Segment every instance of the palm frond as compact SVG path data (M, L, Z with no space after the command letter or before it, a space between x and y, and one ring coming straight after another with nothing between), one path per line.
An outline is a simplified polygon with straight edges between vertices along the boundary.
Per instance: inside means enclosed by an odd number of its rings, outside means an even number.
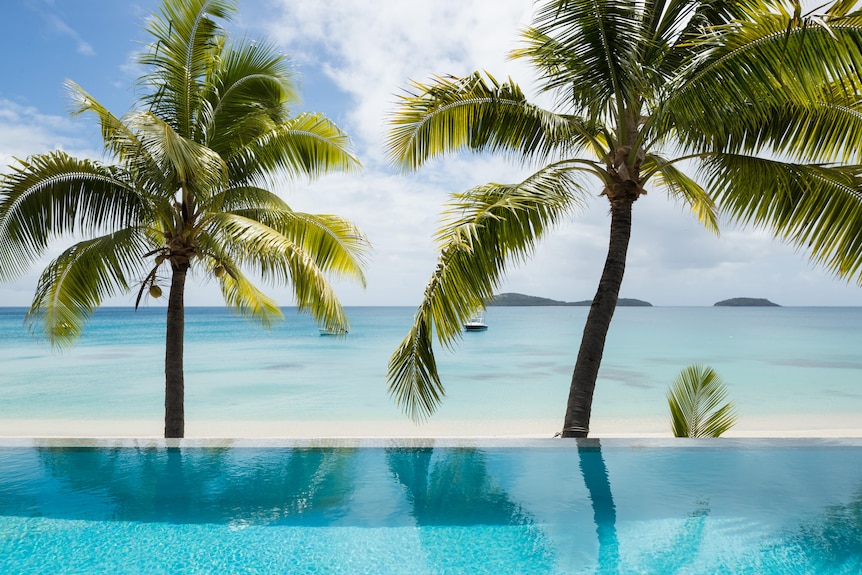
M663 122L671 118L674 125L684 134L696 134L697 130L721 135L738 122L751 126L770 116L773 111L789 105L808 108L812 102L822 102L823 87L837 84L848 97L859 93L860 80L857 72L862 66L862 20L847 17L831 20L824 26L815 17L797 18L787 12L770 10L766 5L749 9L745 17L723 26L717 26L688 45L694 56L687 68L683 68L675 81L669 83L662 107L668 117L657 116ZM658 132L666 131L670 123L656 128Z
M732 1L706 2L699 0L685 0L669 4L656 35L661 41L656 43L657 47L665 49L657 65L662 77L673 79L691 59L694 52L693 48L702 37L705 31L717 29L743 17L745 13L745 3ZM689 14L689 19L684 21Z
M228 164L232 181L238 183L268 183L274 170L281 169L290 177L316 178L328 173L339 171L351 172L358 169L361 165L349 150L349 139L345 133L322 114L303 113L294 118L277 125L224 157Z
M225 157L229 156L233 149L253 140L286 120L290 105L299 101L295 72L290 67L288 58L269 43L247 40L235 45L229 45L208 78L204 97L207 102L200 120L203 143Z
M288 211L282 211L277 221L273 221L270 225L297 244L314 259L316 265L325 272L334 273L340 277L350 278L365 286L364 269L371 246L364 234L351 222L338 216L329 214L312 214Z
M430 316L426 289L426 298L414 317L414 321L409 332L389 360L387 375L389 383L389 392L395 401L412 420L418 422L424 420L435 412L445 393L437 368L433 347L433 324Z
M839 96L816 102L807 107L785 105L773 110L754 125L745 126L733 124L726 124L725 142L711 142L712 149L724 149L732 153L751 153L763 150L801 162L819 161L828 162L859 163L862 159L862 111L859 106L860 99Z
M281 197L269 190L254 186L233 186L206 199L200 205L201 212L210 212L231 211L251 209L274 210L278 211L282 210L289 211L289 206Z
M65 85L72 103L72 115L91 113L99 120L102 138L106 149L115 155L120 162L132 162L136 167L136 171L145 172L148 164L153 164L137 135L122 119L118 118L76 83L70 80L66 80Z
M862 284L862 205L862 173L859 166L833 166L797 164L755 157L719 154L706 158L703 168L708 178L708 185L721 209L740 222L772 230L775 235L809 253L811 258L840 277Z
M9 278L21 273L44 252L50 240L60 235L77 233L90 234L123 227L148 216L149 207L126 173L116 168L85 160L78 160L58 151L19 160L10 167L11 171L0 178L0 277Z
M690 365L682 370L672 384L667 396L671 417L672 429L675 437L701 438L706 437L718 437L732 427L736 421L736 410L732 402L723 403L727 398L727 389L721 377L710 366Z
M401 97L399 109L393 114L387 146L391 160L406 169L415 169L433 157L461 150L500 152L511 153L522 159L549 155L555 150L576 149L592 142L598 130L594 124L575 118L560 116L528 103L521 89L510 81L501 85L492 77L476 73L463 79L438 77L432 84L413 83L414 92Z
M544 78L590 78L592 73L590 61L577 52L570 50L559 41L536 28L530 27L521 34L521 47L510 52L508 58L513 59L528 59ZM562 109L587 110L586 115L599 118L605 114L608 101L605 97L606 88L600 82L584 81L572 81L563 89L563 82L559 81L548 81L542 87L544 91L556 93L555 105Z
M121 166L129 173L134 174L136 186L141 189L156 190L165 185L165 173L161 166L151 155L140 135L126 120L134 119L134 115L121 119L116 117L94 98L74 82L67 80L66 86L73 103L73 115L88 113L94 114L99 121L105 149L113 154Z
M367 239L355 225L341 217L333 215L310 214L284 209L249 208L232 210L229 214L257 222L275 231L307 254L324 273L331 273L358 281L361 285L365 285L364 269L371 246ZM225 224L225 218L216 215L212 221L219 226ZM229 223L226 228L233 229L233 223Z
M222 294L227 305L245 318L255 320L268 329L276 322L283 319L283 314L275 301L257 288L243 273L240 267L224 256L219 263L226 270L219 280Z
M492 296L509 262L522 260L530 254L545 232L582 201L579 184L575 178L577 172L590 168L578 164L562 163L546 167L520 183L511 185L488 184L455 196L448 208L448 222L437 236L441 251L437 267L428 284L408 335L389 360L388 377L390 393L412 419L421 420L433 413L444 393L436 368L433 349L433 333L441 344L449 347L460 336L463 323Z
M197 195L204 197L221 190L227 185L228 179L227 166L216 152L174 131L171 126L151 113L143 112L130 117L129 122L136 130L143 145L154 162L163 171L163 191L171 195L180 189L187 193L191 190Z
M235 0L184 0L180 2L163 2L161 14L149 20L147 30L155 39L146 52L140 57L140 62L150 70L141 80L150 90L143 100L153 114L163 120L170 123L172 129L183 138L194 139L199 136L195 131L203 100L202 85L206 78L209 67L216 59L224 44L225 34L213 18L227 19L235 8Z
M718 219L718 210L712 197L693 179L677 168L674 162L653 154L648 154L643 162L644 180L655 178L657 183L665 187L669 192L670 196L687 204L700 223L709 231L717 234L719 230Z
M561 64L552 69L545 65L549 56L546 51L527 53L543 72L544 88L550 90L562 90L570 94L571 101L580 109L588 109L591 117L608 118L608 106L612 106L619 122L624 119L620 111L640 98L639 66L632 61L631 55L637 53L637 47L643 44L644 33L638 12L643 4L632 0L608 2L601 0L554 0L541 5L533 20L534 35L553 39L553 44L548 44L558 55L554 57Z
M222 245L234 260L246 266L253 266L264 278L292 286L298 308L309 312L328 328L343 330L349 326L343 309L325 276L325 272L317 264L314 254L308 252L277 230L253 219L230 213L221 213L208 216L208 227L213 243Z
M151 248L145 234L138 228L125 228L114 233L79 242L66 250L46 267L38 282L33 302L27 315L27 321L34 330L38 325L50 342L59 347L69 346L77 340L91 314L104 299L128 291L130 282L140 269L144 254Z
M583 172L591 173L598 168L588 163L568 161L547 166L517 184L486 184L460 194L454 194L444 211L444 221L435 237L440 250L442 269L438 267L441 289L446 293L456 294L463 290L474 297L457 314L441 313L435 314L437 332L442 342L459 333L461 325L482 303L490 298L507 262L521 263L529 257L546 231L586 203L586 195L577 176Z

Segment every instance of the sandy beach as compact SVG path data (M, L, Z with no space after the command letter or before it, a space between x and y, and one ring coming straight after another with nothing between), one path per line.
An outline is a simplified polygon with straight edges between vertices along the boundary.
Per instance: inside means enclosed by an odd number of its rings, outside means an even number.
M433 418L419 426L408 420L396 421L204 421L186 420L186 438L371 438L420 437L435 438L467 437L482 438L549 438L559 431L562 422L555 420L456 421ZM79 438L120 437L162 437L164 423L160 420L0 419L0 437L62 437ZM802 438L807 437L862 437L862 417L858 414L819 414L821 415L743 417L724 437ZM600 438L623 438L627 437L658 438L672 437L667 420L656 419L594 419L589 437Z

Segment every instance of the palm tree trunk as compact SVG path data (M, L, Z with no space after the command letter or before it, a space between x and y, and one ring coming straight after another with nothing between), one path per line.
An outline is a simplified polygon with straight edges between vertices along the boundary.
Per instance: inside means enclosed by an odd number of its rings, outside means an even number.
M562 437L588 437L592 401L597 377L603 353L606 337L616 306L625 269L626 257L631 234L632 208L633 198L622 198L611 202L611 227L608 253L599 285L587 318L577 359L572 378L563 429L561 433Z
M166 343L165 366L166 383L165 390L165 438L184 438L184 373L183 364L184 342L184 290L187 272L189 268L189 263L172 265L172 280L168 302L166 328Z

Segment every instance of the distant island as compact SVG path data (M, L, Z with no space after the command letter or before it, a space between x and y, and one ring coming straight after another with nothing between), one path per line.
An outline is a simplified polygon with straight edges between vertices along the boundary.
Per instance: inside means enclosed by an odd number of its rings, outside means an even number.
M641 300L632 298L618 298L617 303L617 307L653 307L652 303ZM581 301L564 303L567 306L588 306L592 305L592 300L583 300Z
M779 304L774 303L764 298L752 298L741 297L737 298L733 298L717 302L713 306L734 307L780 307Z
M503 293L495 295L492 299L487 302L487 306L590 306L593 300L586 300L574 302L568 302L516 293ZM652 307L651 303L637 299L623 298L618 298L617 305L623 307Z

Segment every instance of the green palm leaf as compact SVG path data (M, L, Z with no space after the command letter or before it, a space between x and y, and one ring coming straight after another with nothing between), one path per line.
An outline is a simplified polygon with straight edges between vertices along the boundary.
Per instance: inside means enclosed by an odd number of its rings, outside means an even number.
M364 235L353 223L336 215L322 214L311 214L291 211L284 213L283 217L272 225L283 234L291 239L314 258L315 264L327 273L333 273L340 277L356 281L363 286L366 285L364 269L370 249L370 244Z
M856 166L842 167L795 164L759 158L722 154L708 157L704 167L717 200L734 219L761 227L773 227L777 236L811 253L812 257L840 277L851 279L862 285L862 207L862 174Z
M389 360L388 377L390 394L411 418L418 421L432 415L444 394L438 374L432 346L435 332L437 341L450 347L460 336L463 323L491 297L508 263L525 259L546 231L583 201L576 175L587 167L568 163L546 167L520 183L512 185L489 184L454 196L448 210L449 220L438 235L441 251L438 265L427 286L410 331Z
M293 287L297 305L300 310L306 310L327 327L345 329L349 327L346 316L321 268L308 252L277 230L256 220L236 214L212 214L209 226L214 237L213 242L222 245L237 262L254 267L265 279L271 279ZM349 257L346 253L341 256Z
M546 156L559 147L582 147L594 142L597 128L592 124L576 118L560 116L528 103L521 89L511 81L501 84L488 74L487 80L477 72L465 79L439 78L432 84L413 83L414 92L401 97L399 109L392 118L392 127L387 145L390 151L390 158L405 168L415 169L432 157L465 149L477 151L503 151L527 158Z
M230 0L185 0L176 2L163 2L160 15L150 19L147 29L155 41L141 57L140 63L151 70L140 82L155 90L142 98L144 104L157 116L171 123L171 128L184 138L198 139L202 136L195 126L202 108L203 96L202 83L224 43L225 34L213 18L227 19L234 8L235 2Z
M710 366L692 365L683 369L674 381L667 395L671 415L672 429L675 437L689 437L693 438L718 437L732 427L736 420L736 410L731 402L724 403L727 397L726 387L720 376Z
M750 11L745 18L724 26L719 26L698 38L693 51L696 55L667 87L667 99L662 105L664 113L672 114L672 121L685 134L696 135L698 131L719 134L727 133L727 126L739 121L749 126L787 105L808 108L812 102L822 101L823 87L831 85L840 77L845 94L858 93L857 71L862 65L862 47L858 43L862 22L858 17L840 17L821 26L812 26L809 20L794 20L792 14L759 9ZM659 125L656 129L663 132L667 125Z
M243 273L241 269L226 260L221 261L226 271L220 279L220 286L224 299L228 306L244 317L260 322L265 327L271 327L275 321L283 319L283 314L277 303L258 289Z
M52 239L61 235L79 233L89 234L127 225L148 215L148 206L125 172L114 167L104 166L88 160L79 160L59 151L18 161L0 181L0 278L9 278L21 273L44 252Z
M522 54L532 59L538 58L537 67L546 71L543 78L545 89L556 91L562 89L570 93L570 100L575 106L589 111L588 117L606 117L609 105L621 111L627 103L639 98L638 89L640 84L638 70L631 58L641 39L641 30L638 20L638 3L631 0L618 0L611 2L599 0L589 0L580 2L549 2L540 7L534 19L534 30L528 35L553 37L557 60L562 64L550 69L543 65L548 55L529 52ZM581 82L588 73L590 77L589 87Z
M315 178L330 171L354 171L361 165L349 150L349 141L346 134L333 123L321 114L303 113L292 119L273 127L232 152L225 158L229 166L232 181L247 183L258 182L274 170L281 169L290 177L304 177Z
M202 209L212 212L231 211L250 209L290 210L288 204L278 195L268 189L252 186L234 186L215 194L206 201Z
M235 147L251 141L288 119L289 106L299 101L295 72L290 67L288 58L270 44L247 40L231 46L219 68L213 71L213 77L206 87L205 98L206 104L202 109L202 128L205 132L205 143L224 157L228 157Z
M161 169L163 181L169 190L174 183L187 196L189 192L188 188L193 185L195 193L204 197L221 190L228 182L227 166L222 158L213 150L191 139L185 138L178 133L166 122L150 113L146 112L132 115L128 123L136 130L149 158ZM188 202L190 198L186 197L182 200Z
M100 123L102 137L106 150L114 154L121 163L129 162L135 166L136 171L142 174L151 171L157 172L158 168L138 136L128 124L114 115L75 82L67 80L65 84L73 105L72 114L77 116L87 113L94 114ZM157 181L161 180L161 175L151 174L151 179Z
M718 223L718 211L713 198L700 184L676 167L675 163L667 160L657 155L651 154L645 158L643 166L645 174L644 179L648 180L652 178L658 185L663 186L668 190L670 196L688 205L692 212L703 225L710 231L717 234L719 230Z
M728 138L735 146L727 151L732 153L749 152L759 148L770 149L772 153L781 156L789 156L798 162L823 161L850 163L860 163L862 159L862 114L855 97L849 98L841 94L824 94L823 99L806 108L786 105L772 111L767 120L744 128L744 133L729 134Z
M104 299L128 291L132 280L140 270L144 253L151 247L145 235L138 228L127 228L111 234L79 242L70 247L46 267L39 280L33 302L27 315L27 320L33 331L39 325L50 342L61 347L71 346L82 332L88 318Z

